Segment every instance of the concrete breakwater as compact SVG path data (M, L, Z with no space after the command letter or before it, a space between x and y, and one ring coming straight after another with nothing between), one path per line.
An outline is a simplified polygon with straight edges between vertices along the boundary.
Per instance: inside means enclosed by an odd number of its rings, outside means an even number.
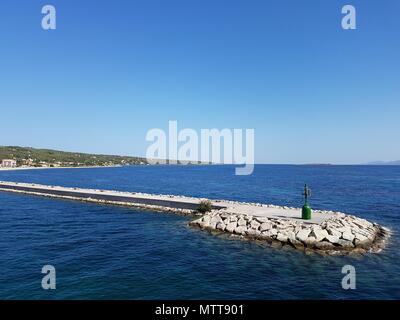
M211 231L226 233L236 237L259 240L275 246L289 246L306 252L313 251L330 254L377 252L383 248L387 239L390 234L389 230L379 225L357 217L338 212L314 210L312 220L301 220L301 209L256 203L249 203L221 200L212 200L211 205L211 211L204 214L198 213L200 198L168 195L159 195L131 192L92 189L72 188L25 183L7 182L0 181L0 191L4 191L91 202L129 206L160 211L174 212L182 214L193 214L201 216L188 225Z
M57 186L50 186L37 184L9 182L0 181L0 191L6 191L58 198L100 203L121 205L163 211L169 211L178 213L189 214L197 210L199 203L199 199L193 198L168 195L157 195L133 192L125 192L108 190L72 188ZM220 205L213 205L211 209L221 209L225 207Z

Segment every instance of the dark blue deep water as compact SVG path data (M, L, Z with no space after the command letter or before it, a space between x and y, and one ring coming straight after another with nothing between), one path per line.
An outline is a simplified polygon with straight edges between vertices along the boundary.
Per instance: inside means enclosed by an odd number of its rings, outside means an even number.
M400 254L399 250L400 212L400 166L298 166L258 165L252 176L235 176L232 166L144 166L117 168L0 171L0 180L41 183L46 184L186 195L298 206L302 205L301 191L304 183L308 183L313 189L312 207L344 211L380 223L394 231L389 245L384 252L356 257L325 257L314 254L306 255L291 249L280 250L245 241L230 239L224 236L216 236L186 226L190 218L170 214L141 211L123 207L85 203L0 192L0 299L311 299L400 299ZM47 264L54 265L57 271L57 289L44 291L41 287L41 267ZM343 291L341 268L347 264L354 265L357 273L357 289Z

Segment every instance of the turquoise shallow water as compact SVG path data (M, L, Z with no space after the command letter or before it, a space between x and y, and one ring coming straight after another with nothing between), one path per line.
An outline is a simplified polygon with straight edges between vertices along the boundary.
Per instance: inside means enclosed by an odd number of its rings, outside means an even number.
M37 170L0 172L0 180L41 183L46 184L186 195L301 206L301 192L304 182L313 188L312 207L345 211L380 223L394 231L389 246L381 254L370 254L359 257L323 257L316 255L306 255L293 250L280 250L245 241L233 240L223 236L214 236L187 226L188 217L118 207L51 199L0 192L0 299L239 299L400 299L399 231L400 227L400 167L360 166L281 166L259 165L251 176L235 176L233 166L146 166L115 168ZM41 288L41 267L46 264L55 265L57 272L57 290L47 292ZM357 274L357 290L348 291L341 289L341 268L346 264L354 264Z

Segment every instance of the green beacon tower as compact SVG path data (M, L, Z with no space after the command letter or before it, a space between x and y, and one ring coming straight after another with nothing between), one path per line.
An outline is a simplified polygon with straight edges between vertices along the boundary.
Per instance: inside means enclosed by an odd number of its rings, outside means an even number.
M308 204L308 199L311 195L311 191L307 186L305 183L303 195L304 197L304 204L302 208L302 219L309 220L311 219L311 215L312 211Z

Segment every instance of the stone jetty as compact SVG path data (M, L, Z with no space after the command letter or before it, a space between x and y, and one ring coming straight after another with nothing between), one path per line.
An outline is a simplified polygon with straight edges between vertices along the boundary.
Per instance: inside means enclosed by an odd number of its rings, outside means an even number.
M14 192L42 196L99 203L129 206L146 209L183 214L192 214L198 217L188 225L215 232L224 233L236 237L260 241L275 246L289 246L305 252L316 252L324 254L340 254L374 252L378 252L383 249L390 234L389 230L377 224L352 215L332 211L314 210L311 220L301 220L301 208L296 208L255 203L249 203L221 200L211 200L209 212L203 214L198 211L200 202L207 199L169 195L158 195L142 193L92 189L73 188L26 183L6 182L0 181L0 191Z
M328 218L319 223L312 223L291 218L278 217L268 217L231 213L223 209L218 212L213 211L191 222L190 225L199 227L199 228L212 231L225 232L236 236L263 241L274 246L289 246L307 252L315 252L333 255L355 253L378 252L383 249L390 234L389 230L379 225L357 217L338 212L320 211L321 214L328 215ZM301 213L301 208L297 209L298 215Z

